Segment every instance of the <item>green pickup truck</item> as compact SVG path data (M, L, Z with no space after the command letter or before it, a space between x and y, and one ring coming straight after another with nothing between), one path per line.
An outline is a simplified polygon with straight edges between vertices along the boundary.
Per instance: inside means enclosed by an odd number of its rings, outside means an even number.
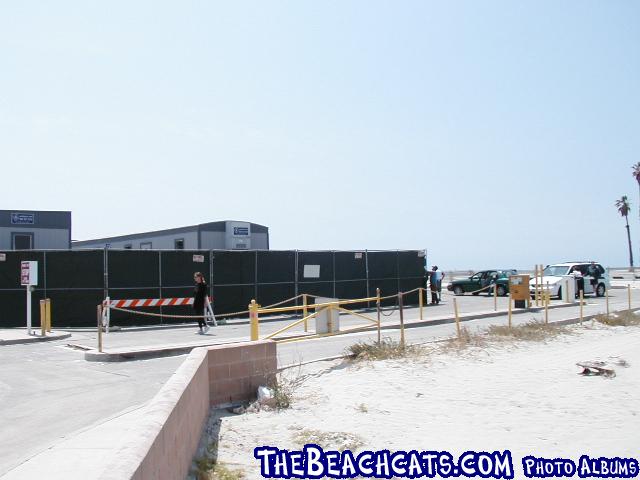
M471 293L474 295L481 293L485 293L489 295L493 295L493 284L496 285L498 296L506 296L509 290L509 276L518 274L516 269L507 269L505 270L486 270L477 272L465 279L457 279L450 282L447 289L457 295L462 295L465 293ZM484 288L490 286L490 288Z

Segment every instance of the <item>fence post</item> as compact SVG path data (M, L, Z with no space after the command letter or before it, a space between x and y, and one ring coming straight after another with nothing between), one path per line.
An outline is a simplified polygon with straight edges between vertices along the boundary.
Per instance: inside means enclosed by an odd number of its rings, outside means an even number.
M423 289L421 286L418 290L419 296L419 316L420 320L423 320L423 302L424 302L423 298L424 292L423 294Z
M628 286L628 309L631 310L631 287L629 283Z
M258 310L258 306L256 303L255 299L252 299L248 307L250 316L250 333L251 341L257 341L259 337L259 325Z
M39 300L40 308L40 320L41 332L41 336L45 336L46 334L46 303L44 299Z
M511 295L509 295L508 304L508 328L511 329L512 327L512 302Z
M376 287L376 292L377 300L376 298L377 312L377 329L378 345L382 344L381 343L381 327L380 312L381 314L380 305L380 289Z
M548 324L548 310L550 298L549 283L547 280L546 285L546 290L544 296L545 319L545 323Z
M579 295L580 303L580 325L582 325L583 319L583 304L584 294L584 290L580 290L580 297Z
M536 263L533 274L535 279L536 279L535 288L533 292L533 297L536 302L536 308L538 305L538 264Z
M307 306L308 304L307 295L308 294L304 293L302 294L303 298L303 318L305 318L304 323L304 331L308 333L308 321L306 318L308 315L308 310Z
M608 318L610 313L609 306L609 289L607 288L605 288L605 292L606 308L606 314Z
M402 292L398 292L398 298L400 317L400 323L401 331L400 340L402 348L404 348L405 344L405 334L404 325L403 304L403 294Z
M45 301L46 319L46 324L47 322L46 328L47 332L51 333L51 299L46 297Z
M456 327L457 335L457 336L459 340L461 336L460 325L459 316L457 303L457 299L454 297L453 299L454 311Z
M494 283L494 311L497 311L497 277L496 279L496 283Z
M102 306L101 304L97 306L97 320L98 342L98 350L101 354L102 352L102 346L103 348L102 341Z

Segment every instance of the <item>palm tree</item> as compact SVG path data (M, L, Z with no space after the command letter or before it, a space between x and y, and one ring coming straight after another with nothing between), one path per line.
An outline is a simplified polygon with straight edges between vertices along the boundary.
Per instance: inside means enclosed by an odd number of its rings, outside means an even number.
M630 229L628 221L628 214L630 210L630 204L626 195L623 195L620 200L616 200L615 204L621 216L625 218L627 233L629 249L630 265L630 270L633 271L633 257L632 250L630 233Z

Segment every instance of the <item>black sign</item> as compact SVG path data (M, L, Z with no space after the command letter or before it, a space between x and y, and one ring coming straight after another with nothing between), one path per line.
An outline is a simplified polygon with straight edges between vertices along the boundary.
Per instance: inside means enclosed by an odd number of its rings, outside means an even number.
M17 225L20 224L26 224L33 225L35 222L35 214L15 213L11 213L11 224Z

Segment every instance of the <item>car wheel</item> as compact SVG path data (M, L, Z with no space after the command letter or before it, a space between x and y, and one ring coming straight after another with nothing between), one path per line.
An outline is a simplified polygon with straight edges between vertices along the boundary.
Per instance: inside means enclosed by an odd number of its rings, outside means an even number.
M506 296L507 292L505 287L502 285L498 285L497 288L497 295L503 297L501 296Z
M479 295L479 292L472 292L472 295L476 296Z
M597 297L601 297L605 295L606 289L605 285L602 283L601 283L597 285L596 291L596 295Z
M457 295L463 295L464 293L463 288L460 286L454 286L453 289L454 294Z
M562 290L561 288L563 287L559 287L558 290L557 296L560 301L562 298Z

